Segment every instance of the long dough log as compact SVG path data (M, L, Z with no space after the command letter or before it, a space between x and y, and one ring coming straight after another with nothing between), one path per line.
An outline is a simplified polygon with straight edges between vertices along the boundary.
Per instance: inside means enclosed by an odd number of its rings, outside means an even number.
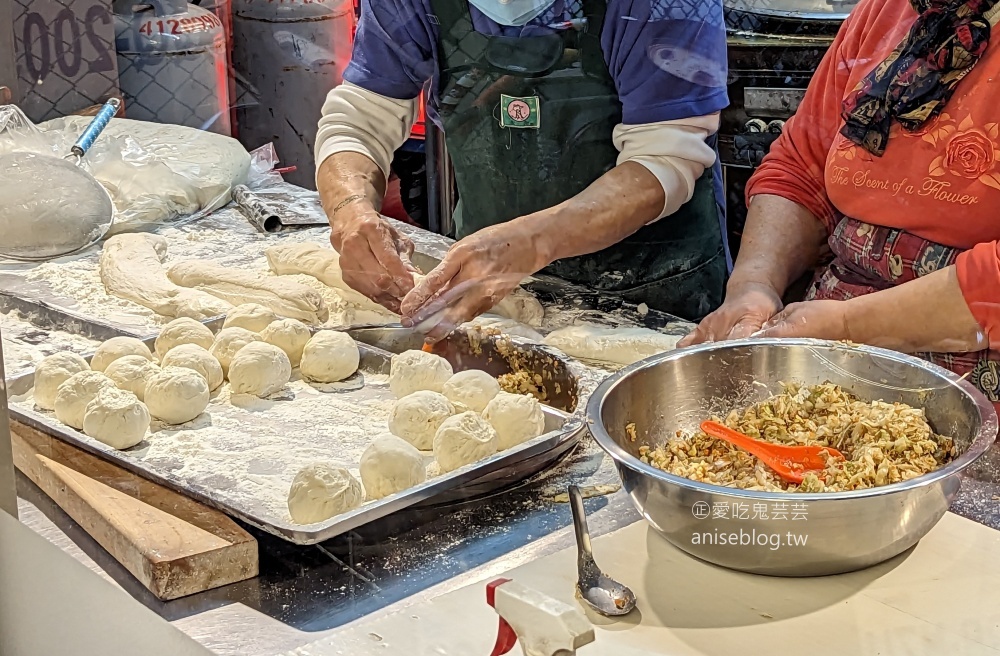
M100 275L108 293L130 300L167 317L187 317L202 320L226 314L233 306L229 303L205 292L180 287L170 281L163 270L162 262L166 254L167 240L161 236L149 234L120 234L112 237L106 241L100 259Z
M609 328L581 325L556 330L545 337L544 343L576 358L621 365L629 365L656 354L675 349L680 337L666 334L645 328Z
M329 311L321 294L312 288L297 282L227 267L209 261L189 260L175 263L167 269L167 277L176 284L208 293L236 305L247 303L256 303L267 307L280 316L296 319L315 325L323 324L329 319Z
M345 299L363 309L376 309L381 307L366 297L350 288L344 281L338 253L332 249L313 243L304 243L276 245L266 250L266 254L269 265L272 271L279 275L304 274L312 276L327 285L341 291ZM535 297L525 290L518 288L492 308L491 312L527 325L537 327L541 325L544 314L543 306Z
M328 286L338 290L346 301L363 309L376 309L384 311L381 306L351 288L345 283L339 261L339 254L331 248L326 248L316 243L297 243L295 244L283 244L270 247L265 252L270 269L277 275L288 275L303 274L311 276Z

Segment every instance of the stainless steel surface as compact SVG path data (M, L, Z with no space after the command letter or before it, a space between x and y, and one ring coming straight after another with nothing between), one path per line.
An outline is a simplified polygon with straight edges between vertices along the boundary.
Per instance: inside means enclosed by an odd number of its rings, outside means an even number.
M601 614L610 617L626 615L635 608L636 598L631 589L606 575L595 562L582 494L577 486L571 485L568 490L578 551L578 576L577 589L583 599L592 609Z
M17 501L12 454L12 447L9 429L9 418L6 394L0 394L0 511L5 512L17 518ZM0 384L6 387L4 372L4 367L2 343L2 335L0 335Z
M858 0L848 0L844 1L832 0L724 0L723 4L725 9L745 12L759 15L807 21L824 20L844 20L854 6L858 4Z
M50 330L59 330L97 340L107 340L117 336L146 337L137 333L121 329L96 319L57 308L44 301L22 298L0 288L0 314L16 312L40 328Z
M209 487L194 487L175 474L172 467L146 462L130 452L111 448L64 425L49 414L14 407L10 412L14 419L75 445L140 475L188 495L262 530L294 543L304 545L319 543L411 506L437 505L492 492L532 476L562 458L578 441L585 427L581 416L573 417L557 408L575 409L577 384L565 362L555 353L533 344L516 345L495 336L472 341L468 337L457 335L446 342L444 355L450 358L457 369L477 367L498 375L519 367L543 377L543 388L550 390L548 402L556 407L543 406L546 419L546 434L480 462L429 480L404 492L368 504L315 525L304 527L274 513L265 505L248 498L245 504L233 502ZM337 392L361 402L383 397L390 393L387 388L364 385L364 375L387 375L392 353L380 347L370 332L368 342L360 338L361 364L359 372L346 381L346 388ZM33 371L12 378L7 385L7 396L16 397L28 394L33 384ZM411 332L400 328L393 336L416 338ZM152 348L155 337L145 341Z
M846 572L877 564L910 548L939 521L959 492L960 473L988 451L997 436L997 416L991 404L971 385L950 372L918 359L879 349L808 340L753 340L707 345L660 355L622 370L602 383L590 398L586 414L596 441L614 460L627 493L649 523L677 547L697 557L733 569L769 575L810 576ZM782 380L813 384L830 381L866 399L900 402L925 409L928 420L937 432L954 438L960 455L945 467L912 480L871 489L836 493L792 494L752 491L716 486L670 475L639 460L641 446L657 447L678 431L693 431L704 418L757 402L779 391ZM750 516L717 516L715 508L732 508L734 503L764 511ZM781 503L785 514L776 519L770 516Z
M770 118L784 118L792 114L796 111L804 96L805 90L801 89L764 88L758 87L744 87L744 108L747 114L754 116L758 116Z

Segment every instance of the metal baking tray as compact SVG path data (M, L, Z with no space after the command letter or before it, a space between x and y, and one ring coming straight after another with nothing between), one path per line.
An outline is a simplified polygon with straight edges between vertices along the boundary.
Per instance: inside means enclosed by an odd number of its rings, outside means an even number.
M433 478L418 486L314 525L302 526L268 511L265 505L248 498L246 503L231 502L210 486L193 486L175 474L171 467L156 467L125 451L115 450L58 422L53 415L11 403L10 412L12 419L54 436L140 475L205 503L264 531L299 545L319 543L403 509L451 503L494 492L534 475L558 461L574 447L584 432L585 421L579 411L579 366L551 350L512 338L472 331L457 333L440 345L440 354L450 360L457 369L482 368L497 376L517 368L537 373L547 398L545 407L546 433L519 446L453 472ZM364 375L388 374L392 352L420 346L423 340L409 330L398 327L363 327L348 331L358 340L362 356L360 370L340 394L362 401L390 394L386 386L369 386L364 383ZM33 387L33 371L7 380L7 399L26 395ZM154 337L145 341L152 347ZM206 413L211 414L215 400Z

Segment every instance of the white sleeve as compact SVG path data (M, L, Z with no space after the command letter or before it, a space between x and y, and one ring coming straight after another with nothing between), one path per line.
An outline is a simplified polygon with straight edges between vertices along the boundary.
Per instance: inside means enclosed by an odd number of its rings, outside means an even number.
M390 165L395 152L409 137L418 112L418 99L398 100L380 95L348 82L344 82L329 92L322 108L315 148L317 170L328 157L339 152L355 152L369 157L382 171L388 177Z
M706 143L706 139L718 130L720 115L716 113L711 115L639 125L618 125L613 132L614 143L620 154L617 161L619 165L627 161L634 161L646 167L659 181L665 193L665 206L656 220L674 213L691 199L696 182L706 169L715 164L716 152Z

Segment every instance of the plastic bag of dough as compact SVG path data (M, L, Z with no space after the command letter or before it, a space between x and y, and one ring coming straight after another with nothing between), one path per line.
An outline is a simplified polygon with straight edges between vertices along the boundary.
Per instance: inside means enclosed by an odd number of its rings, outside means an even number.
M238 141L227 137L186 127L114 118L83 161L95 178L109 190L118 212L114 232L132 231L169 221L178 224L194 220L227 204L230 199L233 185L247 184L252 158ZM68 116L39 124L42 135L55 145L57 152L67 152L92 117Z

